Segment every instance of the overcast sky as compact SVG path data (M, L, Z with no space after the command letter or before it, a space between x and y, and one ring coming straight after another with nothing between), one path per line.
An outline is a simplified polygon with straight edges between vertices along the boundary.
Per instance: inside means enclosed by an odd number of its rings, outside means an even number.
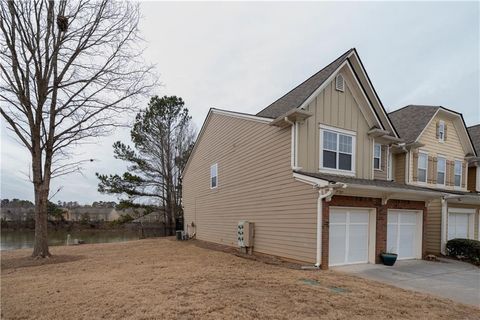
M199 130L210 106L249 113L256 113L351 48L356 47L381 100L389 112L408 104L423 104L442 105L463 113L467 125L480 124L479 39L480 2L366 3L166 3L150 2L141 4L143 17L140 26L148 45L144 58L156 64L162 85L156 94L181 96L185 101ZM119 130L111 137L99 139L97 144L84 146L77 150L78 157L99 159L94 163L87 165L82 175L72 175L52 182L52 193L63 188L52 200L75 201L85 203L101 200L118 200L114 197L98 194L95 173L122 173L126 166L120 161L113 159L112 145L115 140L129 141L129 130ZM27 178L30 164L29 156L6 129L2 117L1 138L1 198L33 199L33 189Z

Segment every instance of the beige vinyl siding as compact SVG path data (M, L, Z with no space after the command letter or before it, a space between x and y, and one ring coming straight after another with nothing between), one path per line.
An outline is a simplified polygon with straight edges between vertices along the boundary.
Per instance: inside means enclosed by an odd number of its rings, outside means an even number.
M439 254L441 250L441 223L442 217L441 213L442 209L441 199L439 198L430 202L427 209L427 217L425 240L426 250L428 253Z
M254 251L307 262L314 262L316 250L316 206L318 194L311 186L294 180L290 163L291 133L290 128L282 129L262 123L213 113L208 121L184 176L183 199L186 226L194 222L196 227L196 235L198 239L237 247L236 230L239 220L247 220L255 223L255 232ZM209 186L210 165L218 162L218 188L212 190Z
M430 202L428 209L426 229L426 249L428 253L439 254L441 250L441 233L442 207L441 200L440 198ZM479 240L478 233L479 235L479 221L480 207L473 205L457 203L448 203L448 208L462 208L475 209L474 226L474 239Z
M320 148L320 132L319 128L320 124L356 132L355 169L357 178L373 179L373 139L368 137L367 133L370 129L367 120L364 116L359 105L354 97L354 94L350 86L353 80L345 73L345 92L335 90L334 81L330 82L316 97L308 106L306 110L314 114L299 125L299 166L308 171L314 172L318 172L320 168L319 158ZM363 110L369 107L364 105Z
M374 179L385 180L387 180L387 173L388 175L387 168L387 146L383 145L381 147L381 166L380 170L374 169ZM373 155L372 157L372 163L373 161Z
M419 138L420 143L424 144L424 146L418 149L424 152L428 152L429 157L437 158L440 155L453 163L449 166L447 162L447 169L446 178L447 182L451 179L452 185L446 184L445 189L459 189L453 186L453 164L454 160L462 160L465 165L465 156L468 152L463 149L457 129L452 121L444 117L437 115L430 123ZM447 138L445 142L440 142L436 136L437 124L438 120L443 120L448 129L447 130ZM417 171L413 161L410 161L410 181L413 182L413 174ZM436 170L434 173L430 168L431 162L429 162L429 174L435 174L435 179L427 184L432 187L437 187L436 180ZM463 170L462 175L462 186L467 178L468 170ZM466 183L465 186L461 189L466 191Z
M406 175L405 171L406 167L406 161L407 153L401 153L399 154L395 154L393 157L394 170L393 172L394 180L397 182L401 183L405 183L405 179Z

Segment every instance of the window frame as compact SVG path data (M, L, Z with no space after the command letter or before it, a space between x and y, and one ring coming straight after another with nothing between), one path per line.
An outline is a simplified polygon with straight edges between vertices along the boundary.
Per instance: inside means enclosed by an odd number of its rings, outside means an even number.
M463 161L458 159L455 159L454 162L454 169L453 167L454 173L454 180L453 182L454 188L460 188L462 187L463 173ZM456 170L456 164L459 163L460 165L460 178L458 187L456 184L456 179L455 179L457 175Z
M373 162L373 166L374 170L381 171L382 152L382 144L378 143L374 143L374 147ZM376 157L375 154L377 146L380 148L379 155L379 157ZM375 159L379 159L379 166L377 169L375 166Z
M423 151L419 151L418 153L417 164L417 182L426 184L428 181L428 152ZM420 158L421 155L424 155L426 158L426 164L425 168L420 168ZM425 170L425 181L422 181L418 178L420 178L419 171L420 169L423 170Z
M319 171L324 173L339 174L355 176L356 170L356 132L339 128L329 126L321 124L319 132L320 137L319 138L320 143L319 154ZM324 136L324 132L326 131L337 135L337 142L336 151L325 149L328 151L335 152L336 156L336 168L323 167ZM352 153L340 152L339 149L339 145L340 135L347 136L351 137L352 141ZM338 169L339 167L339 153L347 154L351 155L351 170Z
M441 120L439 120L438 135L439 142L445 142L445 121Z
M446 182L447 162L447 158L443 156L439 155L438 154L437 159L436 182L438 186L446 186ZM441 158L444 162L444 170L442 171L439 170L439 166L440 160ZM438 176L439 173L443 173L443 183L439 183Z
M214 189L218 188L218 163L215 163L210 166L210 189ZM215 176L215 186L213 186L213 180L212 180ZM215 175L214 177L213 173L212 169L215 168Z

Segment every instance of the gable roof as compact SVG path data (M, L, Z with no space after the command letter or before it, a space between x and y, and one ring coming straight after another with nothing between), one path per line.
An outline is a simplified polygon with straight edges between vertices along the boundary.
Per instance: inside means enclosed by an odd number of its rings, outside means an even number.
M355 48L352 48L343 54L331 63L280 98L256 114L259 116L275 119L294 109L303 108L321 88L329 82L338 70L345 65L352 71L354 77L376 118L381 129L390 131L392 135L398 138L400 137L392 123L373 85Z
M259 116L271 118L275 118L293 109L300 107L315 91L318 88L346 61L348 57L355 49L350 49L331 63L316 73L299 85L277 100L256 114Z
M480 155L480 124L478 124L467 128L471 139L477 154L478 155Z
M417 141L417 140L431 120L439 111L455 115L463 128L464 129L456 132L462 135L464 139L463 141L468 141L466 147L470 149L474 155L478 154L478 150L474 145L472 138L467 128L462 114L453 110L440 106L416 105L409 105L398 110L391 112L389 116L398 132L400 133L402 139L408 144Z
M422 132L432 118L440 107L438 106L412 105L409 105L398 110L389 113L389 116L393 124L400 135L402 139L404 139L406 143L410 143L415 141Z

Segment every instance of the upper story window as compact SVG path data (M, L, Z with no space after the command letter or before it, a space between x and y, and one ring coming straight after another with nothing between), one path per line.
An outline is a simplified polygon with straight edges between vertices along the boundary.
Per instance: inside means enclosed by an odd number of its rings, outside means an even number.
M446 159L442 157L438 157L437 160L437 184L441 185L445 185L446 166Z
M442 120L440 120L437 124L437 138L438 138L440 142L444 142L446 139L446 125L444 121Z
M418 161L417 178L419 182L427 182L428 159L428 154L420 152L418 155Z
M462 161L456 160L455 159L454 168L454 185L455 187L459 187L461 186L462 168Z
M382 149L381 144L375 144L374 147L374 169L380 170L381 168L381 153Z
M210 188L217 188L218 184L218 164L216 163L210 166Z
M320 128L321 144L321 153L320 166L322 169L343 171L349 173L353 173L355 166L354 152L355 148L355 138L354 134L348 134L342 130L337 131L334 129Z

